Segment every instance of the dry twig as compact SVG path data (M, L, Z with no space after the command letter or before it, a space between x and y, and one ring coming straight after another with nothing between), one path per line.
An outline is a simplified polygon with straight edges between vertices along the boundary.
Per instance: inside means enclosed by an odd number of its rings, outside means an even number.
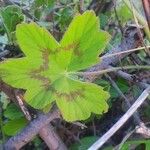
M110 137L116 133L116 131L118 131L125 123L135 112L142 104L146 99L149 96L150 92L150 85L149 87L145 89L139 97L130 108L115 124L97 141L87 150L97 150L103 146L103 144L105 144L110 138Z

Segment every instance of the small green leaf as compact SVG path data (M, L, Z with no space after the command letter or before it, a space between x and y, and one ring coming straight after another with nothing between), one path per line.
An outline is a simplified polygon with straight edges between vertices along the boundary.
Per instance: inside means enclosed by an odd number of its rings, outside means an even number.
M8 36L9 40L13 41L14 39L14 38L13 35L14 37L13 31L14 33L16 29L16 25L20 23L24 20L24 15L23 17L22 10L20 9L21 8L15 5L10 5L12 6L8 6L3 9L1 9L0 14L5 28Z
M133 14L132 13L128 7L129 6L127 6L123 3L121 3L117 5L117 13L119 18L119 22L120 20L121 24L125 24L125 23L133 18Z
M54 5L55 1L56 0L35 0L34 3L35 7L39 7L43 6L52 7Z
M18 119L24 116L22 112L20 110L15 104L10 104L10 106L9 104L4 112L4 116L9 119L12 120Z
M141 145L143 147L144 145L144 150L149 150L150 146L150 140L146 140L142 139L143 140L133 140L129 141L131 140L125 142L124 144L123 142L123 145L118 145L118 148L120 146L120 150L128 150L132 148L130 147L134 147L134 149L139 150L141 149ZM107 147L103 150L111 150L114 148L111 146Z
M6 135L12 136L16 134L27 125L27 120L24 118L19 118L21 119L17 119L9 121L3 126L3 130Z
M106 45L109 39L109 34L103 31L99 31L99 24L98 19L95 15L93 11L87 11L81 15L80 14L75 17L72 22L65 34L63 38L59 44L50 33L46 30L33 23L28 24L24 23L17 26L16 34L19 45L26 56L22 58L16 59L12 59L5 61L0 64L0 73L2 80L14 87L19 88L25 89L26 91L24 98L28 104L35 108L39 109L43 109L49 105L55 100L65 120L69 121L82 120L87 119L91 113L101 114L107 111L108 107L106 101L109 97L109 94L103 90L103 88L94 84L82 82L78 80L75 75L77 71L87 68L95 64L98 60L98 55L102 52Z
M90 137L85 137L80 140L80 143L73 144L70 148L69 150L86 150L99 138L95 136L88 136Z
M129 88L129 86L127 82L126 81L126 80L121 79L120 77L116 82L117 85L123 93L128 92ZM112 87L111 86L110 91L111 98L116 98L120 95L118 93L114 87Z

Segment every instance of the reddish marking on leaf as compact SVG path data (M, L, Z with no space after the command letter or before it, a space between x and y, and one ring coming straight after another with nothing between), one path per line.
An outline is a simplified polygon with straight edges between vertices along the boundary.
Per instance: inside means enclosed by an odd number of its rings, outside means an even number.
M48 49L44 49L46 50L42 51L42 57L44 61L43 64L44 70L48 70L49 66L48 67L49 61L49 54L50 54Z
M78 56L81 56L82 54L80 48L79 50L80 44L79 42L76 46L76 48L74 50L74 54Z
M61 48L66 51L76 48L76 47L78 44L78 42L74 42L64 47Z
M38 69L32 70L32 72L37 73L42 73L40 72L44 71L48 70L49 66L48 67L49 61L49 51L46 49L42 51L42 55L43 63Z
M66 100L69 101L75 100L76 98L80 96L80 97L84 98L85 97L84 93L85 89L83 88L75 91L70 92L69 94L65 93L61 93L57 91L55 91L56 95L59 97L65 97Z
M76 55L80 55L79 44L79 42L78 41L74 41L74 42L63 47L59 47L55 49L55 52L58 52L62 50L68 51L72 49L73 49L73 50Z
M51 83L50 79L39 74L34 74L32 73L30 74L31 78L32 78L42 81L42 87L43 85L46 89L50 84Z
M48 49L44 49L42 52L42 55L43 63L38 69L32 70L29 74L31 77L32 78L42 81L43 85L41 86L44 86L46 89L50 84L51 82L49 78L45 77L42 75L40 73L45 71L49 69L49 65L48 67L49 63L49 50Z

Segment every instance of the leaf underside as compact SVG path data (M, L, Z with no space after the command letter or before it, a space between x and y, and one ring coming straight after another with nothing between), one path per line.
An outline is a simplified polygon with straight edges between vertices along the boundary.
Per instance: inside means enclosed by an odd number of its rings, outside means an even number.
M94 84L90 83L82 82L75 79L71 72L76 72L90 67L97 63L99 59L98 57L105 47L108 42L110 38L109 34L103 31L99 31L99 22L93 11L87 11L81 15L80 14L76 15L67 30L59 44L50 33L45 29L40 27L34 23L28 23L30 24L23 23L17 26L16 35L18 43L21 49L25 55L25 57L17 59L11 59L4 61L0 64L0 70L1 78L7 83L16 88L21 88L26 90L24 97L27 103L33 107L38 109L42 109L48 105L55 101L61 111L63 116L65 120L69 121L84 120L88 118L92 112L98 114L100 114L107 111L108 107L106 101L109 97L109 94L103 90L103 88Z

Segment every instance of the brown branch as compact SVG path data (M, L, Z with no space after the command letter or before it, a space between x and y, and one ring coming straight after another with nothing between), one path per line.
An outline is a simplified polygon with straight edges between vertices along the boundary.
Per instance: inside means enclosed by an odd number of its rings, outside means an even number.
M43 128L41 129L39 133L40 137L44 140L49 148L49 149L56 150L67 150L67 148L64 144L60 138L57 134L55 130L54 131L54 127L50 124L48 125L47 125Z
M15 136L11 137L4 145L4 150L15 150L13 149L17 150L24 146L25 145L33 139L39 132L39 131L47 125L53 120L57 118L60 118L60 114L58 110L56 109L46 114L39 114L38 117L31 122L19 133Z

